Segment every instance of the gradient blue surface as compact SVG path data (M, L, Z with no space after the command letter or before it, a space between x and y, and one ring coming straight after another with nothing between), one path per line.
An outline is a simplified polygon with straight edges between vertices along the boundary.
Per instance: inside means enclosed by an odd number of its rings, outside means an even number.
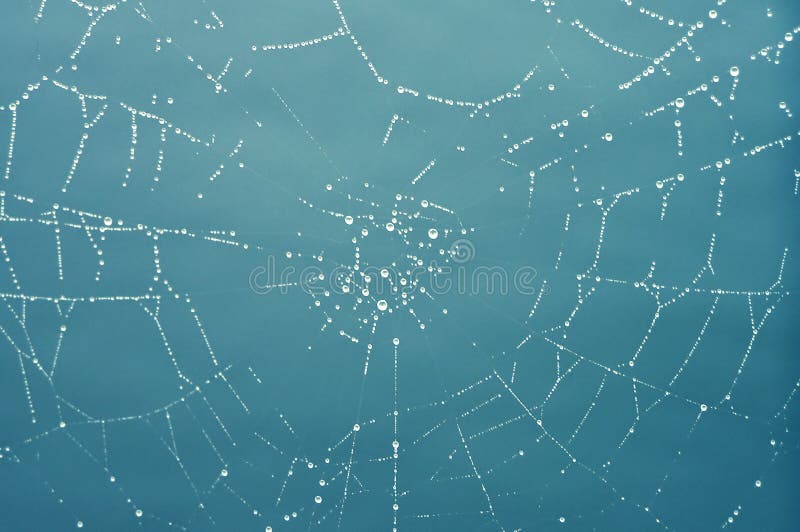
M459 2L134 0L95 4L63 0L10 0L0 6L0 256L0 531L530 530L615 531L795 530L798 483L798 181L798 51L800 12L795 1L520 0Z

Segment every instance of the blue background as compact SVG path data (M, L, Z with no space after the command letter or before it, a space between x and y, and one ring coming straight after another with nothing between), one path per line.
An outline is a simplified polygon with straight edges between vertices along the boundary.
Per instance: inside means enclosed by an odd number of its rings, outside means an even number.
M95 6L78 2L11 0L0 10L0 136L3 149L0 292L0 530L388 530L793 530L798 487L797 232L799 10L794 2L557 0L537 1L131 1ZM387 268L402 275L419 261L473 274L478 268L534 271L532 290L431 290L432 276L383 297L392 311L377 311L375 294L310 292L297 285L257 294L250 277L268 264L297 282L300 271L314 265L328 278L336 266ZM471 260L459 263L450 246L467 239ZM318 38L311 46L274 47Z

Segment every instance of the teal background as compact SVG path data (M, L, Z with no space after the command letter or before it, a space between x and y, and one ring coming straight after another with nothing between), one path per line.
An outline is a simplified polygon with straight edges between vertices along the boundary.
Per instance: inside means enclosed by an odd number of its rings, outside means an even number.
M103 8L77 2L7 0L0 11L0 141L13 149L0 212L4 267L0 269L0 530L372 530L794 530L798 490L797 359L798 120L798 8L796 2L624 1L608 0L405 2L329 1L122 1ZM316 298L296 286L259 295L249 285L250 274L273 258L278 270L353 265L356 252L362 266L410 268L416 259L459 268L535 269L534 291L546 290L532 317L536 296L522 291L426 294L387 295L392 314L376 312L374 298L337 293ZM699 21L704 23L649 76L620 90ZM260 46L301 41L335 32L344 34L312 46L263 51ZM463 237L475 248L472 261L455 264L448 249ZM506 97L481 109L435 102L425 95L477 102ZM598 36L640 56L615 53L577 27L578 20ZM135 155L131 160L131 114L124 105L156 116L138 116ZM407 239L382 229L395 209ZM79 93L84 95L89 122L108 104L97 124L85 129ZM68 180L83 132L90 134ZM731 65L741 70L732 100ZM415 185L411 182L434 158L437 162ZM453 212L420 207L423 198ZM431 225L440 229L437 241L424 236Z

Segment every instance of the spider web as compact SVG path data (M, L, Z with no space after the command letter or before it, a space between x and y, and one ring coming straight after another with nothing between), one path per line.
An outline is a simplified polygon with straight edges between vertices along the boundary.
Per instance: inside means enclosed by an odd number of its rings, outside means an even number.
M0 529L7 530L483 530L790 530L797 475L796 399L800 370L794 356L797 213L800 174L795 94L800 20L793 2L545 0L469 3L129 1L94 4L71 0L44 0L3 6L3 71L0 105L7 151L0 190L1 307Z

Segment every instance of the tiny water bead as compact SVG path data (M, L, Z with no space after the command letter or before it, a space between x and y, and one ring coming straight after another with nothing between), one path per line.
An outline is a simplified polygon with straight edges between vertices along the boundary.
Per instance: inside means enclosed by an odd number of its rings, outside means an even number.
M438 230L435 228L430 228L428 231L428 237L433 240L438 238L439 234Z

